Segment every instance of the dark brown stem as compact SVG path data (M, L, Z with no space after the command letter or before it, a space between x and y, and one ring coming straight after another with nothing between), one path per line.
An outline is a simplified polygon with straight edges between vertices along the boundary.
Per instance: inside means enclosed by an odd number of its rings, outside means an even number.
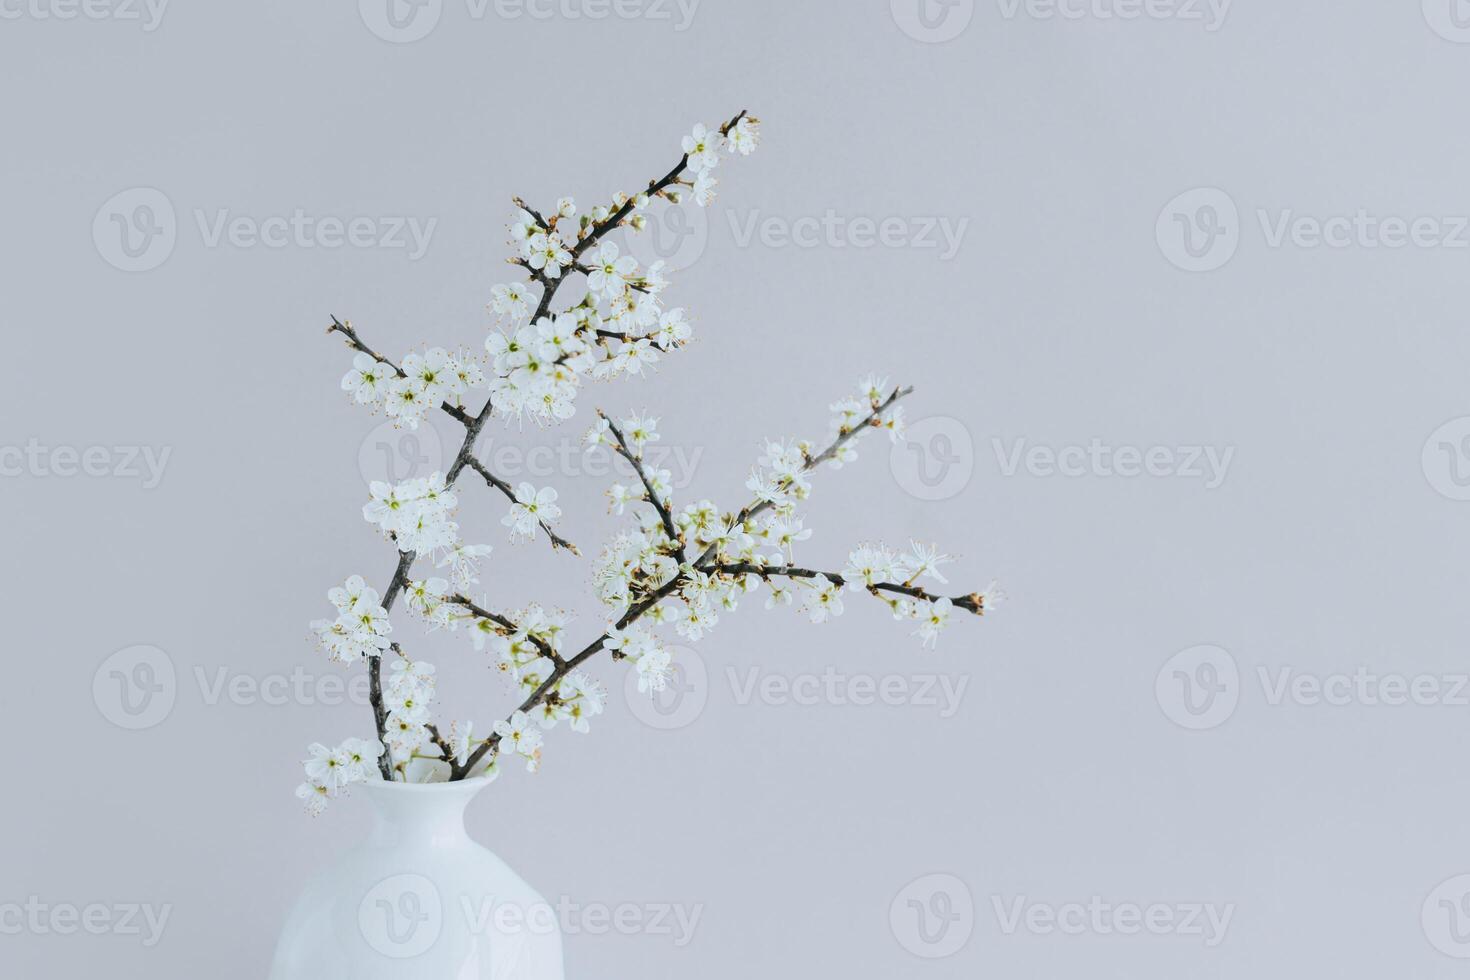
M487 620L502 628L508 634L520 633L520 626L509 618L480 607L465 596L456 594L445 601L464 607L475 617ZM550 660L559 668L566 662L546 641L527 633L527 638L537 649L542 656Z
M712 565L707 570L713 574L732 575L754 574L763 578L782 577L808 579L824 577L838 587L847 585L847 579L839 573L825 572L793 566L764 566L744 562ZM879 583L865 588L876 597L882 592L896 593L931 602L942 597L915 586L902 584ZM953 605L978 615L984 615L984 597L978 592L969 595L949 598Z
M869 428L881 425L883 414L897 402L915 391L912 386L895 388L887 398L878 403L866 417L853 427L840 430L836 439L822 452L814 456L808 455L802 467L802 472L809 472L821 464L835 457L841 448ZM773 507L771 501L754 501L741 510L736 519L736 525L741 524ZM711 544L695 561L695 567L706 568L715 556L716 546Z
M564 677L593 657L604 648L608 635L604 633L589 644L573 657L564 661L516 710L527 712L540 705L557 686ZM627 610L614 626L620 630L639 618L660 601L678 589L683 584L684 578L681 574ZM466 773L474 769L487 754L498 752L499 734L492 736L471 755L462 770Z
M635 196L630 196L627 201L603 221L592 225L591 231L574 244L568 246L574 267L582 255L594 246L607 234L621 225L635 207ZM677 165L662 178L650 182L646 192L650 198L679 183L688 165L688 155L684 154ZM557 290L567 277L564 275L556 280L543 280L543 294L529 322L534 323L549 312L552 300ZM725 135L747 115L747 111L743 110L720 128L720 132ZM517 198L516 203L533 215L544 228L548 226L537 214Z
M407 377L402 369L394 362L376 352L365 344L350 323L339 320L332 315L333 324L326 330L329 334L335 332L342 333L352 348L366 354L391 367L399 377ZM473 418L462 408L443 401L440 408L461 423L468 425Z
M509 483L497 477L480 461L472 455L466 458L465 463L483 477L489 486L497 490L514 503L516 499L515 492ZM547 535L554 549L566 549L574 555L581 555L577 547L554 532L546 522L538 521L539 526Z
M802 470L807 471L834 457L840 448L863 431L879 425L884 412L913 391L912 387L900 387L875 406L870 414L854 427L840 431L835 441L819 455L807 457ZM605 632L556 669L516 710L528 712L540 705L567 674L581 666L604 648L608 636ZM682 571L670 581L653 593L631 606L615 624L616 629L623 629L638 619L659 602L679 589L688 579L688 574ZM495 734L474 752L461 772L452 778L461 779L489 754L498 752L499 736ZM713 545L693 563L699 570L708 572L720 567L712 562L715 549ZM744 521L763 512L771 506L768 502L754 502L741 511L740 520ZM980 612L981 598L976 595L951 601L965 608ZM893 586L885 590L922 597L928 594L911 586ZM750 571L777 574L771 569L750 565ZM820 573L803 569L811 578ZM742 569L744 565L732 565L731 568ZM620 447L626 445L619 436Z
M379 769L385 781L392 781L393 765L387 743L387 713L384 705L381 676L381 655L368 656L368 668L370 680L370 704L372 708L379 740L384 750L379 759ZM416 556L413 552L400 553L399 562L388 588L381 599L384 611L389 611L406 584L408 573ZM398 644L393 644L392 649L399 651Z
M680 537L674 522L669 503L661 499L651 482L642 464L641 455L634 453L617 425L603 412L599 409L597 415L608 423L609 428L616 441L616 451L628 461L644 486L647 496L647 500L657 512L668 540L674 546L677 559L682 566L687 560L684 544Z

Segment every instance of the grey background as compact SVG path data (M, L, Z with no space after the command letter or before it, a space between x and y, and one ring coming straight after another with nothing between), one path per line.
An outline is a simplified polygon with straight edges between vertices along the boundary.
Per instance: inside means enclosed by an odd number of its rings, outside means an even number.
M9 976L262 976L288 903L307 876L366 830L361 798L309 821L291 796L306 743L368 733L365 707L207 697L196 678L338 674L308 642L328 588L354 572L385 583L393 553L359 515L375 420L336 390L350 357L322 328L336 312L392 357L419 342L481 344L491 284L506 280L508 198L593 201L666 172L689 125L750 108L766 122L759 153L723 164L706 247L668 296L694 313L698 341L646 380L589 388L562 430L489 432L512 447L579 438L593 407L653 409L669 443L702 454L682 497L736 505L762 435L822 435L829 403L872 367L919 387L910 417L938 417L932 464L974 468L937 501L874 439L856 466L818 478L804 560L836 568L856 540L934 538L954 554L957 592L999 577L1013 601L995 616L957 621L932 653L862 596L824 628L750 602L702 644L707 706L687 727L660 733L627 708L617 666L598 666L614 697L590 737L552 732L542 774L507 773L471 810L472 830L546 894L584 903L703 906L692 943L652 934L568 937L569 976L1125 977L1460 976L1431 891L1470 868L1464 826L1464 705L1270 704L1256 672L1464 674L1466 507L1456 496L1456 446L1420 453L1438 426L1470 414L1462 247L1272 247L1258 215L1453 217L1470 213L1464 178L1470 135L1452 108L1470 80L1470 56L1442 5L1239 1L1216 31L1182 18L1067 18L981 1L958 37L927 44L885 3L704 1L691 20L483 17L447 0L438 27L412 44L375 37L353 3L170 4L155 31L120 19L0 19L3 109L4 445L169 447L162 482L24 472L5 477L8 772L0 829L0 902L172 905L163 940L148 949L133 935L0 934L0 971ZM427 254L411 262L402 249L207 246L194 212L263 218L302 209L313 216L438 219ZM597 632L587 563L502 540L503 501L466 484L465 536L497 544L485 581L496 603L552 602L578 612L577 637ZM1005 933L993 905L1090 901L1234 905L1223 943L1187 936ZM725 669L969 679L961 708L737 702ZM1094 437L1112 446L1234 448L1226 479L1005 474L992 442L1085 447ZM726 212L790 222L831 209L846 217L969 220L961 249L741 246ZM114 194L156 187L177 211L177 244L157 269L120 272L92 239L93 219ZM165 652L178 677L172 711L144 731L116 727L92 683L109 655L141 643ZM1203 643L1223 647L1238 666L1237 709L1222 725L1191 732L1154 687L1171 656ZM975 907L962 950L934 960L889 920L908 883L937 872L960 878ZM1186 273L1155 225L1172 198L1217 187L1238 207L1222 268ZM400 614L397 634L453 681L440 713L488 724L512 703L468 643L433 637ZM615 526L598 499L608 481L567 465L545 479L563 492L566 533L591 555Z

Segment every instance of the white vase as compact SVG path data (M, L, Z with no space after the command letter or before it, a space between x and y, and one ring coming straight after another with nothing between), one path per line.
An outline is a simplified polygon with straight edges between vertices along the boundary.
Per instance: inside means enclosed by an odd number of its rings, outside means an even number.
M552 980L563 980L561 936L554 909L496 856L469 838L463 819L465 807L487 782L471 780L456 783L410 784L375 781L353 785L352 794L366 796L376 811L377 823L369 839L308 885L290 914L277 948L270 980Z

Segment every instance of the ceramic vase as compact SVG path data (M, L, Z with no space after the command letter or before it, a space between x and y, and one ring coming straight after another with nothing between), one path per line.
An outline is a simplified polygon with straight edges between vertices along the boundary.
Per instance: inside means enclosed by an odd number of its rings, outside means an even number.
M276 951L270 980L564 980L561 937L555 910L505 863L469 837L463 818L468 803L487 783L483 779L451 783L411 784L375 781L353 785L353 798L364 797L375 811L376 823L368 839L309 884L288 917Z

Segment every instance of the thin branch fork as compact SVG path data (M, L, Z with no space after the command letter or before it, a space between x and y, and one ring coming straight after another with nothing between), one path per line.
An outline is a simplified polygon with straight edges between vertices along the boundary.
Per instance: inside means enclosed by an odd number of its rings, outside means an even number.
M473 456L474 444L493 410L493 399L487 399L480 412L474 416L445 402L442 410L466 426L466 437L446 477L446 485L452 485L466 466L474 469L492 486L514 502L514 490ZM604 633L571 659L558 662L550 677L525 701L519 710L528 711L550 697L562 678L600 651L608 638ZM370 693L379 739L386 748L379 765L385 781L393 781L393 768L386 738L386 712L383 705L381 678L381 656L369 657ZM570 247L573 268L579 266L578 259L611 231L622 224L635 207L636 196L631 196L603 222L597 223ZM451 763L453 779L461 779L489 753L498 753L500 737L496 734L479 747L461 767L449 755L449 749L436 732L432 734ZM682 585L685 576L681 574L629 610L619 620L616 628L624 628ZM349 324L334 317L328 332L340 332L355 349L391 366L399 376L406 376L401 368L366 345ZM406 585L415 554L401 553L395 574L382 602L387 611ZM530 321L534 323L548 314L552 302L566 275L554 279L539 277L544 290ZM688 164L687 152L669 173L648 185L647 195L653 197L681 181ZM578 555L576 547L553 532L545 522L539 522L555 548L565 548ZM553 227L536 211L517 198L514 203L528 212L544 229ZM719 129L726 136L748 113L744 109ZM747 516L762 509L754 506L741 513ZM896 391L889 403L902 396Z
M820 454L808 457L803 466L804 473L834 457L843 445L867 429L880 425L883 414L897 402L913 392L913 387L898 387L857 425L841 432L833 443ZM518 707L516 711L529 712L542 704L565 676L604 649L609 634L604 633L552 672L549 678ZM665 585L627 610L614 627L622 630L640 618L656 604L675 592L689 580L688 572L681 571ZM463 768L456 770L458 779L471 771L489 754L498 754L499 736L494 734L472 754ZM716 546L712 545L694 563L693 567L703 572L721 568L713 561ZM950 600L956 605L977 613L983 611L983 600L977 595ZM770 502L758 501L741 510L740 521L745 521L769 508ZM900 592L918 598L930 598L927 592L912 586L887 586L884 591ZM747 570L757 573L775 574L771 567L751 565ZM845 579L841 575L828 577L840 584L845 584ZM823 573L802 569L810 578ZM744 569L744 565L730 565L731 569ZM619 434L619 446L627 446Z
M568 245L574 267L582 255L597 244L605 235L621 225L635 207L636 195L630 197L615 211L600 223L594 223L586 234L573 244ZM669 187L679 183L688 166L688 154L683 154L678 164L662 178L649 183L646 193L649 197L656 196ZM554 294L567 277L565 275L555 280L543 280L543 293L530 322L534 323L548 314ZM721 134L726 135L749 113L743 110L720 127ZM532 215L543 228L550 228L549 224L519 198L514 198L515 203Z
M447 598L447 602L464 608L477 618L487 620L504 630L507 635L521 633L521 627L507 617L481 607L463 595L456 594ZM536 648L541 655L560 667L566 662L546 641L527 632L526 637Z
M771 566L740 562L742 563L716 564L707 569L712 573L735 576L753 574L765 579L776 577L803 579L825 578L838 587L845 587L849 581L840 573L819 571L795 566ZM870 593L881 598L880 592L900 594L926 601L936 601L942 597L916 586L896 583L876 583L866 588ZM950 601L955 607L964 609L977 615L984 615L984 598L979 592L965 596L950 597Z
M452 486L467 464L471 465L491 483L514 499L514 493L473 456L474 446L493 409L493 398L487 398L480 412L473 416L446 402L440 407L466 427L465 438L445 477L446 486ZM393 781L393 765L387 743L387 714L383 700L381 673L382 656L369 656L370 696L378 738L385 750L379 758L379 769L385 781ZM395 572L382 600L385 611L390 611L397 597L407 585L409 573L417 556L415 552L401 552ZM327 332L341 332L354 348L392 366L399 376L406 376L401 369L368 347L349 324L332 316L333 324ZM543 522L543 526L555 547L564 547L577 554L576 548L552 532Z
M564 661L555 668L550 675L516 710L529 713L552 696L562 679L594 656L604 648L608 635L604 633L573 657ZM638 619L659 602L675 591L685 581L682 573L629 609L614 625L620 630ZM458 778L471 771L488 755L497 755L501 737L496 733L471 754L463 767L457 767Z
M466 459L466 465L480 474L489 486L497 490L512 502L516 502L515 491L508 482L496 476L477 458L471 456ZM544 521L538 521L538 525L547 535L554 549L564 549L580 557L580 551L574 544L559 535Z
M675 550L675 555L682 566L687 560L684 544L675 525L669 503L661 499L647 474L643 465L641 455L633 452L621 430L600 408L597 415L608 423L609 428L616 441L616 451L628 461L644 486L647 496L647 501L656 509L665 533Z
M342 333L347 340L350 347L375 359L391 367L399 377L406 377L405 372L396 363L373 350L365 344L350 323L342 321L332 315L333 324L326 329L329 334L335 332ZM443 401L439 407L462 424L469 425L474 418L463 409Z
M810 472L822 463L834 458L843 446L870 428L882 425L883 415L901 399L913 393L913 386L901 386L896 388L856 425L842 430L827 448L815 456L808 455L802 466L802 472ZM740 511L735 522L740 525L771 508L773 504L765 499L750 503ZM716 546L711 544L695 561L695 566L706 570L715 556Z

